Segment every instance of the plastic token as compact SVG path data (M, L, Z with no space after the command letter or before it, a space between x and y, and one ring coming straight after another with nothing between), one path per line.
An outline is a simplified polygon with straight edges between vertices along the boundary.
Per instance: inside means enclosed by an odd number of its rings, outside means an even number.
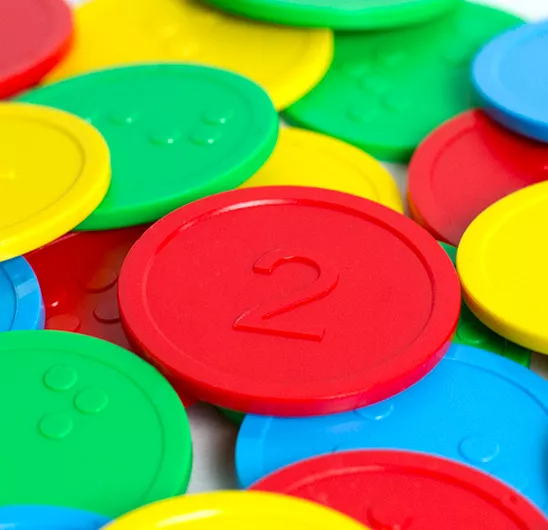
M0 410L0 420L9 436L4 437L0 465L3 475L11 478L0 486L0 501L2 505L39 504L77 508L114 517L148 503L184 492L188 483L191 465L191 447L189 426L185 411L175 391L155 369L135 355L116 345L88 336L57 331L19 331L0 334L0 398L11 405Z
M331 530L335 528L339 530L367 530L361 524L338 512L315 503L287 496L262 492L225 491L216 493L206 493L198 495L190 495L169 499L147 506L121 517L104 530L154 530L158 529L213 530L221 528L228 530L253 530L257 528L264 530L278 530L282 528L289 530Z
M522 493L546 512L548 508L548 475L545 471L546 447L548 436L548 382L530 370L491 352L455 343L436 368L421 381L403 392L378 404L341 414L297 419L246 415L239 432L236 451L236 463L239 480L246 487L269 473L293 462L321 454L354 449L399 449L432 454L471 465L497 477Z
M322 456L295 464L269 476L255 485L254 490L277 492L325 504L378 530L395 530L417 528L424 530L484 530L488 520L488 526L500 530L536 530L547 527L548 521L536 507L505 484L468 466L425 454L397 451L377 451L346 452Z
M24 96L24 101L57 107L91 121L105 137L112 152L112 184L103 202L79 228L91 230L117 228L155 221L183 204L214 193L236 187L256 172L268 158L275 146L278 133L278 116L267 95L259 86L242 77L223 70L188 64L163 64L134 66L91 73L40 89Z
M504 337L532 350L548 354L548 329L545 324L544 312L545 302L548 295L548 286L544 280L545 274L543 263L548 256L548 251L542 244L544 231L548 221L548 181L523 189L500 200L477 217L464 234L457 256L457 267L463 286L466 301L477 317L489 327Z
M0 98L5 98L36 84L57 64L69 49L73 27L70 9L64 0L3 0L0 4Z
M327 136L296 128L281 128L279 135L278 142L272 155L265 164L255 175L245 182L239 187L247 187L285 185L293 185L317 187L354 194L377 202L402 213L404 210L397 184L386 169L374 159L362 151L346 143Z
M548 104L544 87L548 82L548 21L537 24L527 24L506 33L491 41L476 58L473 69L473 77L475 86L483 104L494 118L513 130L532 138L548 142Z
M243 421L244 417L245 419L245 414L240 412L234 411L228 409L222 408L217 409L227 418L234 424L240 426Z
M39 329L44 327L44 309L40 287L35 274L28 262L22 256L0 263L0 331L25 330Z
M268 21L276 23L309 27L328 27L341 30L356 30L363 29L372 30L397 27L423 22L440 15L451 9L456 7L461 0L347 0L343 3L335 0L208 0L213 4L229 11L256 19Z
M264 24L225 14L194 0L141 0L137 3L133 0L94 0L76 9L76 25L77 37L71 51L63 62L47 77L48 81L57 80L105 67L147 62L176 62L187 61L220 67L240 74L263 86L279 110L296 101L316 85L328 69L333 56L333 36L329 30L305 30Z
M103 516L84 511L66 508L43 506L5 506L0 508L0 530L99 530L111 520Z
M191 394L209 403L239 411L296 416L348 410L386 398L422 378L444 355L457 324L461 298L457 275L440 246L428 233L404 216L368 200L328 190L299 187L266 187L234 191L201 200L179 209L152 226L133 247L123 265L119 286L119 301L125 328L144 354L173 377L178 378Z
M457 331L453 340L458 343L465 344L493 352L519 363L526 367L530 366L532 352L502 337L484 325L472 312L463 300ZM456 264L457 249L444 243L441 244L455 266Z
M407 161L423 138L444 121L474 105L469 70L470 63L479 48L497 34L519 23L519 18L502 11L464 1L461 6L447 15L425 24L395 31L336 33L334 62L325 77L312 91L286 111L285 116L292 123L336 137L358 146L377 158L396 161Z
M11 103L0 104L0 209L0 262L15 257L42 246L67 232L87 217L104 198L110 183L110 158L108 146L97 130L83 120L64 112L40 106Z
M528 139L510 132L493 121L481 111L469 111L447 122L428 137L415 153L409 169L408 193L410 210L414 218L436 237L457 246L465 230L477 215L499 199L521 188L548 179L548 146Z
M39 280L43 295L47 314L46 329L77 332L103 339L128 349L132 349L121 326L117 297L118 278L122 264L131 247L147 228L146 225L122 229L96 232L73 232L31 253L27 257ZM177 389L187 406L194 401L184 396L182 389Z

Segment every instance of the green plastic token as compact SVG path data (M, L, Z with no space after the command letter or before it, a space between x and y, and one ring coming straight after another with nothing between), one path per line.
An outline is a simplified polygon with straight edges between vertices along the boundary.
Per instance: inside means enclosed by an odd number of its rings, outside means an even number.
M0 411L0 421L4 432L0 457L0 467L4 481L0 489L0 505L52 505L78 508L115 517L148 503L185 492L190 476L192 453L189 426L185 411L176 393L158 371L137 356L118 346L92 337L57 331L20 331L0 334L0 394L3 405Z
M362 29L371 30L385 28L391 28L419 23L436 17L457 6L463 0L299 0L207 0L212 4L227 11L260 20L282 24L307 27L325 27L340 30L357 30Z
M218 407L218 410L227 418L234 424L238 426L242 423L245 417L245 413L240 412L220 407Z
M499 335L484 325L472 312L463 299L461 308L461 312L456 334L454 338L454 342L479 348L496 353L516 362L526 367L530 367L531 359L531 352ZM440 244L449 256L455 266L456 262L457 249L450 245L440 242Z
M442 122L474 105L469 63L481 46L495 36L520 22L519 18L497 9L470 3L464 3L449 14L428 23L395 31L337 33L335 37L335 52L333 64L324 79L305 97L287 109L284 115L290 123L344 140L361 148L380 159L403 162L408 160L420 142Z
M190 64L150 64L99 71L73 78L32 91L20 99L26 102L50 106L73 113L91 122L104 136L110 148L112 159L112 183L103 203L77 228L83 230L103 230L152 222L184 204L211 194L234 188L252 176L268 158L275 147L278 131L278 116L267 94L257 85L243 77L223 70Z

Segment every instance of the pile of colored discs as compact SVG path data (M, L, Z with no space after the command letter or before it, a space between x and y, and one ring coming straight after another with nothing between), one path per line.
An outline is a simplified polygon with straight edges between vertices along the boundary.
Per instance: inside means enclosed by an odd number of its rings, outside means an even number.
M491 6L459 0L70 0L0 0L0 422L4 435L0 444L0 530L548 530L548 275L548 47L548 6L538 0L491 0Z

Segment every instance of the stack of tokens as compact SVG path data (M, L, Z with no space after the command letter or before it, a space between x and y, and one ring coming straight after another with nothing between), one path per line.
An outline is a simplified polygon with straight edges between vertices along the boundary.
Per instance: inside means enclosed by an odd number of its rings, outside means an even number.
M64 0L1 0L0 11L0 396L0 421L6 433L0 458L0 529L113 530L187 529L390 530L543 530L548 529L548 474L544 465L548 434L548 381L530 369L548 349L545 267L548 255L541 238L548 224L548 24L525 24L512 13L462 0L91 0L73 9ZM199 411L212 406L238 426L237 440L228 448L241 491L192 492L193 455L205 437ZM380 161L410 162L408 185L398 184ZM232 427L219 413L204 428ZM216 463L224 455L211 452L206 459Z

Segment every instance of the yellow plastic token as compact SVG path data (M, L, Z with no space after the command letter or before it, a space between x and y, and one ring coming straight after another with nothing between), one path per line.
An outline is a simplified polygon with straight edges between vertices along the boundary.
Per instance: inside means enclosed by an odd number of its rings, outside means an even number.
M330 30L308 30L271 25L229 15L194 0L94 0L75 10L76 35L73 47L66 57L46 79L50 82L100 68L132 63L165 61L170 62L190 61L224 68L246 76L264 87L279 110L285 108L309 92L322 78L330 65L333 53L333 36Z
M457 266L467 303L477 317L493 330L510 340L538 352L548 354L548 327L546 321L546 306L548 299L548 283L546 279L546 265L548 261L548 247L544 243L548 221L548 182L542 182L509 195L491 206L477 217L466 231L461 241L457 255Z
M105 527L105 530L256 530L367 530L360 523L336 511L318 504L293 497L278 494L253 491L226 491L215 493L209 493L176 497L145 506L123 516Z
M46 107L25 104L5 103L0 105L0 262L40 247L69 231L85 219L100 203L107 192L110 182L110 156L107 144L98 131L85 121L65 112Z
M319 187L361 196L389 207L401 213L404 211L397 185L388 172L382 165L369 155L359 149L344 142L324 135L296 128L282 128L280 132L278 142L274 152L266 163L255 175L239 187L247 187L290 185Z

